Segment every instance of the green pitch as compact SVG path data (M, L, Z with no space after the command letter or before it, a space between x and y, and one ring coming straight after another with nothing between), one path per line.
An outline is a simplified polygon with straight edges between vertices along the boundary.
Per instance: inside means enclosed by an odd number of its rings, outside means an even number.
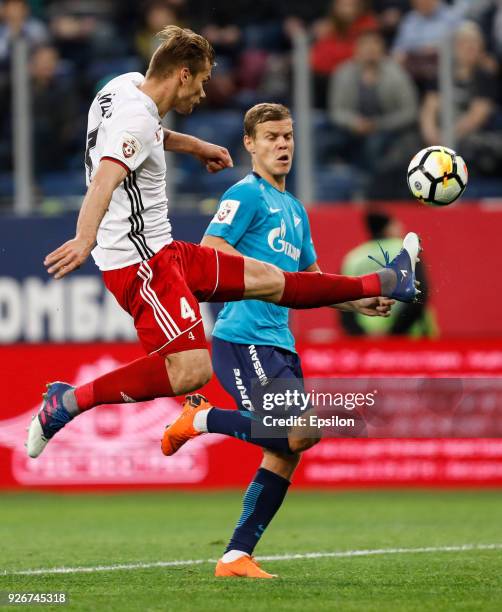
M168 561L216 559L221 553L240 509L240 493L159 493L116 495L70 495L15 494L0 495L0 590L39 592L66 591L71 605L40 608L44 610L128 611L165 610L178 612L195 610L273 612L284 610L317 611L322 610L383 611L502 610L502 548L481 548L458 551L394 552L390 550L502 544L502 491L301 493L292 491L287 502L257 549L257 556L385 549L385 554L263 561L264 569L281 574L278 581L229 580L212 578L213 563L73 573L15 576L12 572L39 568L88 567Z

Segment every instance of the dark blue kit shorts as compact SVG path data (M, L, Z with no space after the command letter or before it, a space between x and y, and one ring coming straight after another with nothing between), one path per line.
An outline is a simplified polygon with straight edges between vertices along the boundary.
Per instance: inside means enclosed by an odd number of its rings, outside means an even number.
M212 361L215 374L226 391L235 399L238 409L261 413L263 404L262 399L263 394L273 392L277 393L286 389L303 391L303 375L300 359L297 354L283 349L271 346L247 345L233 343L213 337L212 346Z

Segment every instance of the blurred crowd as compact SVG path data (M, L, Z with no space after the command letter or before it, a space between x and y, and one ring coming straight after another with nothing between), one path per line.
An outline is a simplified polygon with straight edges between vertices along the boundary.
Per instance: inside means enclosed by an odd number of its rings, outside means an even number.
M452 109L457 146L469 165L475 197L502 194L502 127L500 66L502 59L502 0L309 0L278 0L263 2L252 0L220 0L206 4L192 0L155 0L147 2L123 2L116 0L2 0L0 10L0 196L11 188L8 183L12 166L11 81L10 73L12 41L20 35L29 43L32 98L34 167L41 192L81 190L83 179L82 163L88 107L95 93L112 77L126 71L144 71L156 46L155 33L170 23L189 27L206 36L216 48L217 62L204 104L192 117L177 120L177 127L229 146L238 164L246 159L241 153L242 113L251 105L262 100L292 104L292 49L294 37L301 32L308 36L313 80L315 164L317 199L329 201L362 197L379 199L407 197L405 181L395 181L396 172L404 172L409 159L422 146L441 143L438 49L448 35L453 37L454 87ZM176 178L179 190L207 190L199 168L189 161L182 163Z

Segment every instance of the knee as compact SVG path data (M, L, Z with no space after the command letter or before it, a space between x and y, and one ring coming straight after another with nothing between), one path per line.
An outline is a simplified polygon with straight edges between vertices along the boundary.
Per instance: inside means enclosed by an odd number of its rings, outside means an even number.
M270 295L282 294L284 287L284 276L283 271L274 265L270 264L264 263L265 268L264 277L266 279L267 289Z
M311 448L315 445L320 441L320 437L310 437L306 438L296 437L289 437L288 442L291 452L296 454L301 453Z
M246 290L245 294L247 298L270 300L272 301L282 294L284 287L284 273L275 265L248 258L245 263L245 280Z
M270 449L264 449L264 455L261 467L278 475L287 480L291 480L295 470L301 459L301 455L296 453L284 453L273 451Z

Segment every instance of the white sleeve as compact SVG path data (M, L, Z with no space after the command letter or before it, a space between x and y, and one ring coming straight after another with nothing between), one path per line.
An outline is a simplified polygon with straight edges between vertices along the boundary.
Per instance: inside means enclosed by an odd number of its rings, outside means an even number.
M141 109L135 115L133 107L128 109L127 113L121 112L114 114L110 119L103 122L104 137L101 158L115 159L130 171L136 170L148 157L152 151L155 140L155 135L158 125L145 109Z

